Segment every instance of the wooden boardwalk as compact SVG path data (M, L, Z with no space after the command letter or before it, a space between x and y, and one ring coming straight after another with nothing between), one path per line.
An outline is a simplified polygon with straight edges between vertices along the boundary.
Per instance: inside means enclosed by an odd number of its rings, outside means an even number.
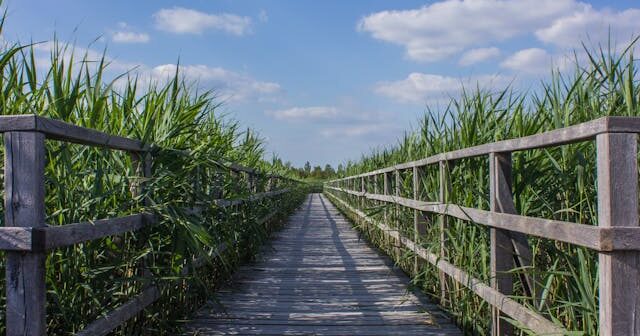
M408 289L409 278L393 265L391 261L366 244L348 222L322 194L311 194L297 213L292 216L284 229L277 234L271 245L267 246L257 262L240 268L229 285L197 313L193 320L187 324L188 335L223 335L227 334L264 335L462 335L459 329L449 322L449 318L425 297Z

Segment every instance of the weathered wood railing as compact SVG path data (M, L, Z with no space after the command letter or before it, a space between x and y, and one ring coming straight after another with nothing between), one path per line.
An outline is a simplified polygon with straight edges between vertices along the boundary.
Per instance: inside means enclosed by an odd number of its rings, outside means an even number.
M140 213L122 217L57 226L48 226L45 221L45 138L54 140L129 152L136 170L143 181L152 177L152 147L135 140L105 133L34 115L17 115L13 116L0 116L0 132L4 134L5 156L4 178L5 226L0 228L0 250L6 250L6 325L7 335L46 335L46 311L45 264L47 252L53 249L138 230L157 223L152 213ZM219 208L235 206L281 195L290 190L285 187L293 181L283 176L265 174L237 164L228 164L225 168L238 174L245 174L249 184L248 189L254 194L242 199L217 199L212 202ZM111 312L91 323L77 335L105 335L141 311L160 297L160 290L154 285L150 285L140 293ZM258 192L254 181L259 177L268 179L266 191ZM229 247L225 242L210 251L209 256L217 256ZM144 183L135 182L131 187L132 193L140 195ZM258 221L262 225L276 214L277 209ZM192 267L204 264L206 260L194 260ZM187 211L198 212L203 210L196 205ZM184 268L183 273L189 270Z
M332 181L325 184L325 189L332 200L367 223L381 230L420 258L432 264L442 273L468 288L492 306L492 334L499 336L513 334L510 324L499 316L505 314L537 334L565 334L566 330L509 297L514 289L510 269L530 265L531 253L525 235L530 235L582 246L597 251L599 255L599 320L600 335L640 335L640 236L638 201L637 133L640 133L640 118L624 117L606 117L581 124L540 134L467 148ZM598 226L517 215L511 190L511 152L556 146L592 140L596 143ZM447 216L490 227L490 246L491 284L484 283L448 261L444 245L438 255L418 244L420 236L426 229L419 212L441 214L441 225L445 225ZM489 155L490 211L447 203L446 193L450 182L447 166L456 160ZM354 207L344 200L346 194L361 200L367 199L391 203L414 210L414 237L407 237L387 224L376 221L362 211L362 201L356 201ZM418 201L419 179L426 166L439 164L440 197L438 202ZM395 196L390 191L390 174L398 175L402 170L413 170L413 198L400 197L397 185ZM384 194L378 194L377 181L381 175L384 180ZM532 286L524 278L523 287Z

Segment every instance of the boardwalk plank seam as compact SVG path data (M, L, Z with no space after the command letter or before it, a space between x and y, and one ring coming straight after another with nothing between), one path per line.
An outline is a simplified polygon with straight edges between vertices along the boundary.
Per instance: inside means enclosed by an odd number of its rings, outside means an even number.
M273 242L264 247L262 257L255 263L240 267L228 285L222 290L186 324L186 334L192 335L258 334L379 335L462 335L461 331L450 322L450 318L425 296L408 289L409 278L394 265L392 261L368 245L352 226L322 194L311 194L296 214L291 216L285 229L275 234Z

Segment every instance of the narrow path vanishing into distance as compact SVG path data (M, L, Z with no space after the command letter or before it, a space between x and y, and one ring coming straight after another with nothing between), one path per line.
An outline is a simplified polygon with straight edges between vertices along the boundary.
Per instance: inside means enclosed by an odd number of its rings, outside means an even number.
M285 226L264 249L256 262L242 267L237 271L229 285L218 292L215 298L199 311L187 325L188 335L425 335L462 335L461 331L450 322L450 318L425 296L408 288L409 278L386 257L368 245L342 214L321 194L311 194L297 212L291 216Z

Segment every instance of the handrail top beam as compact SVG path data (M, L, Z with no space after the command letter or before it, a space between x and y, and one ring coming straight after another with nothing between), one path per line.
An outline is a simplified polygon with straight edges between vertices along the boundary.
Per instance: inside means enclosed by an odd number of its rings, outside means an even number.
M121 150L131 152L150 152L154 147L139 140L129 138L110 134L104 132L58 120L33 114L22 114L20 115L4 115L0 116L0 133L13 132L39 132L45 134L47 139L55 140L92 146L104 147L116 150ZM232 162L224 165L227 169L238 172L245 172L249 174L269 177L298 182L300 182L289 177L275 174L268 174L261 171ZM188 155L189 151L181 151Z
M571 126L518 138L509 139L475 146L438 154L425 158L395 165L364 173L330 181L335 182L377 175L417 167L421 167L445 161L451 161L502 152L511 152L543 148L568 144L593 139L599 134L610 133L640 133L640 117L631 117L609 116Z
M8 115L0 116L0 133L11 132L25 132L30 131L44 133L47 139L57 140L87 145L104 147L132 152L145 152L151 150L150 146L138 140L110 134L100 131L37 115L33 114L23 115Z

